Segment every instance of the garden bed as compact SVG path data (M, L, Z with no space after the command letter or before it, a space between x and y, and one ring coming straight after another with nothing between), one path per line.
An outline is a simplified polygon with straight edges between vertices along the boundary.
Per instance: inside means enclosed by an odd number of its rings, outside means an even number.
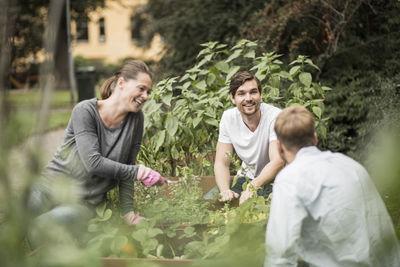
M203 195L215 186L215 178L211 176L197 177L193 175L188 175L179 179L182 183L159 187L146 188L140 184L135 185L135 210L151 220L139 222L135 227L124 225L119 216L114 216L116 212L101 206L97 211L97 216L89 225L89 230L92 234L92 239L87 243L102 252L104 265L124 266L125 263L139 261L156 263L160 266L172 266L170 264L176 264L173 266L189 266L193 260L203 260L214 259L219 256L230 258L229 253L236 250L235 254L246 258L245 254L258 253L254 258L260 261L263 256L264 246L265 227L269 209L269 200L261 197L254 197L238 207L237 201L226 204L221 203L217 200L211 201L203 199Z
M102 266L105 267L114 267L143 266L144 264L148 264L145 266L152 266L157 267L155 266L164 267L188 267L192 265L193 261L194 260L186 259L158 259L138 258L102 258Z
M258 265L262 264L264 253L264 245L265 229L269 208L269 200L258 196L250 199L240 206L225 204L219 208L203 198L203 194L216 185L213 176L200 177L184 177L185 183L173 184L167 186L147 188L139 184L134 188L138 193L134 201L143 201L134 208L150 220L142 221L137 226L128 226L121 220L117 204L112 201L114 207L105 204L96 208L97 216L89 222L87 236L83 237L84 242L83 246L96 254L101 266L179 266L204 266L206 260L207 266L224 266L239 262L242 258L248 261L253 261ZM40 258L40 254L46 254L46 250L33 253L36 258ZM48 246L47 250L56 249Z

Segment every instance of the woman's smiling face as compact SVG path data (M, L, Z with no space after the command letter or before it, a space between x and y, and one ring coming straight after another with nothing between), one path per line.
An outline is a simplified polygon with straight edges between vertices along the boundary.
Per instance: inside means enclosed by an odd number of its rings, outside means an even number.
M123 102L126 103L126 107L129 112L138 112L143 104L146 102L151 91L152 81L149 75L142 72L137 75L136 79L130 79L119 84L122 88L122 94L124 99Z

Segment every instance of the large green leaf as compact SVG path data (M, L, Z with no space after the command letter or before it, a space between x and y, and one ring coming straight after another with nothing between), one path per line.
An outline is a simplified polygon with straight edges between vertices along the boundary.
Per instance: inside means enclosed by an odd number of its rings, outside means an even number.
M171 105L171 101L173 93L172 95L172 93L168 93L164 95L161 97L161 98L164 103L169 106Z
M178 150L177 150L175 145L174 144L171 148L171 154L172 158L176 160L177 158L178 160L179 154Z
M112 211L111 209L107 209L104 214L104 217L100 220L102 221L106 221L110 219L112 215Z
M206 81L202 80L200 82L196 84L196 87L202 90L205 90L207 86Z
M229 71L229 64L227 62L223 61L220 61L216 63L215 67L219 70L225 73L228 73Z
M156 249L156 248L158 245L158 241L156 239L152 238L150 239L148 239L143 242L142 245L144 249L144 253Z
M143 229L139 229L135 231L131 234L132 238L133 238L138 241L142 243L143 242L148 238L147 231L147 229L141 228Z
M215 119L211 118L207 118L204 120L205 122L206 123L213 126L217 127L219 126L219 122Z
M254 60L255 56L255 51L253 50L251 50L245 54L244 57L249 58L253 58Z
M300 72L299 78L300 82L306 86L306 87L310 87L312 82L312 77L310 73L306 72L302 72L301 74Z
M233 54L232 53L226 61L227 62L229 62L239 57L242 52L242 49L239 49L235 50Z
M203 119L200 117L195 117L197 118L193 119L193 123L192 121L194 129L201 121Z
M207 84L210 86L213 84L216 79L216 77L213 73L209 73L207 77Z
M99 235L95 236L92 240L91 238L88 242L88 246L89 246L93 249L100 249L102 245L103 241L105 238L105 236L103 235Z
M320 119L322 114L322 111L320 107L314 106L312 109L313 113Z
M289 72L289 74L293 77L295 77L296 76L298 71L300 70L301 66L295 66L291 68Z
M313 63L311 59L306 59L305 62L309 65L313 67L318 70L320 70L318 66Z
M226 78L226 81L229 81L233 75L237 73L240 68L239 66L233 66L229 71L229 72Z
M192 82L188 81L184 83L182 87L184 91L185 90L188 88L190 88L188 87L192 84L190 83Z
M166 120L165 125L167 132L168 130L169 135L174 136L177 131L178 127L178 123L179 123L177 118L176 117L169 114Z
M270 78L270 83L271 87L278 88L280 88L280 77L275 75Z
M163 130L159 132L156 136L157 140L155 144L155 151L158 151L160 147L161 147L164 142L165 138L165 130Z
M156 103L156 101L152 99L146 102L144 107L143 110L146 115L149 115L153 113L154 112L159 110L162 104L160 103Z
M161 229L157 228L150 228L148 231L148 236L151 237L151 238L163 233L163 231Z

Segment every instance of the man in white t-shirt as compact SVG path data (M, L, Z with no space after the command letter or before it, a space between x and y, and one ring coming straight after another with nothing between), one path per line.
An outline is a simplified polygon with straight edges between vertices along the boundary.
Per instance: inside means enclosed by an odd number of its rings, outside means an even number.
M266 236L266 250L265 267L290 266L298 266L299 257L311 266L348 267L383 267L400 266L400 250L391 219L381 198L363 165L340 153L333 153L329 151L321 151L316 147L317 141L314 118L308 110L301 106L285 108L276 119L275 129L278 139L278 145L281 156L287 163L286 167L280 171L275 180Z
M237 107L225 111L222 116L220 124L219 137L216 149L216 156L214 168L216 181L220 194L220 201L228 201L234 198L238 198L240 193L240 203L242 203L252 196L251 185L258 189L258 194L268 195L271 190L263 190L264 186L270 183L284 164L278 152L276 137L274 130L275 119L279 113L280 109L262 102L261 88L260 81L252 74L248 72L239 72L232 77L230 84L230 93L232 101ZM242 161L243 170L238 173L239 177L238 181L232 188L229 169L230 161L229 155L232 155L233 149ZM246 180L245 176L251 180L246 189L242 193L242 185Z

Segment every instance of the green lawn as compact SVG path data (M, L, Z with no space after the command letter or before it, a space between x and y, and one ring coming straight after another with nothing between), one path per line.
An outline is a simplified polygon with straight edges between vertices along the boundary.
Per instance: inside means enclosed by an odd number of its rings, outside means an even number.
M37 90L23 91L12 91L7 95L7 99L9 103L12 107L23 108L37 108L40 104L41 93ZM52 93L52 97L50 102L50 106L52 109L69 108L71 107L70 91L66 90L59 90Z

